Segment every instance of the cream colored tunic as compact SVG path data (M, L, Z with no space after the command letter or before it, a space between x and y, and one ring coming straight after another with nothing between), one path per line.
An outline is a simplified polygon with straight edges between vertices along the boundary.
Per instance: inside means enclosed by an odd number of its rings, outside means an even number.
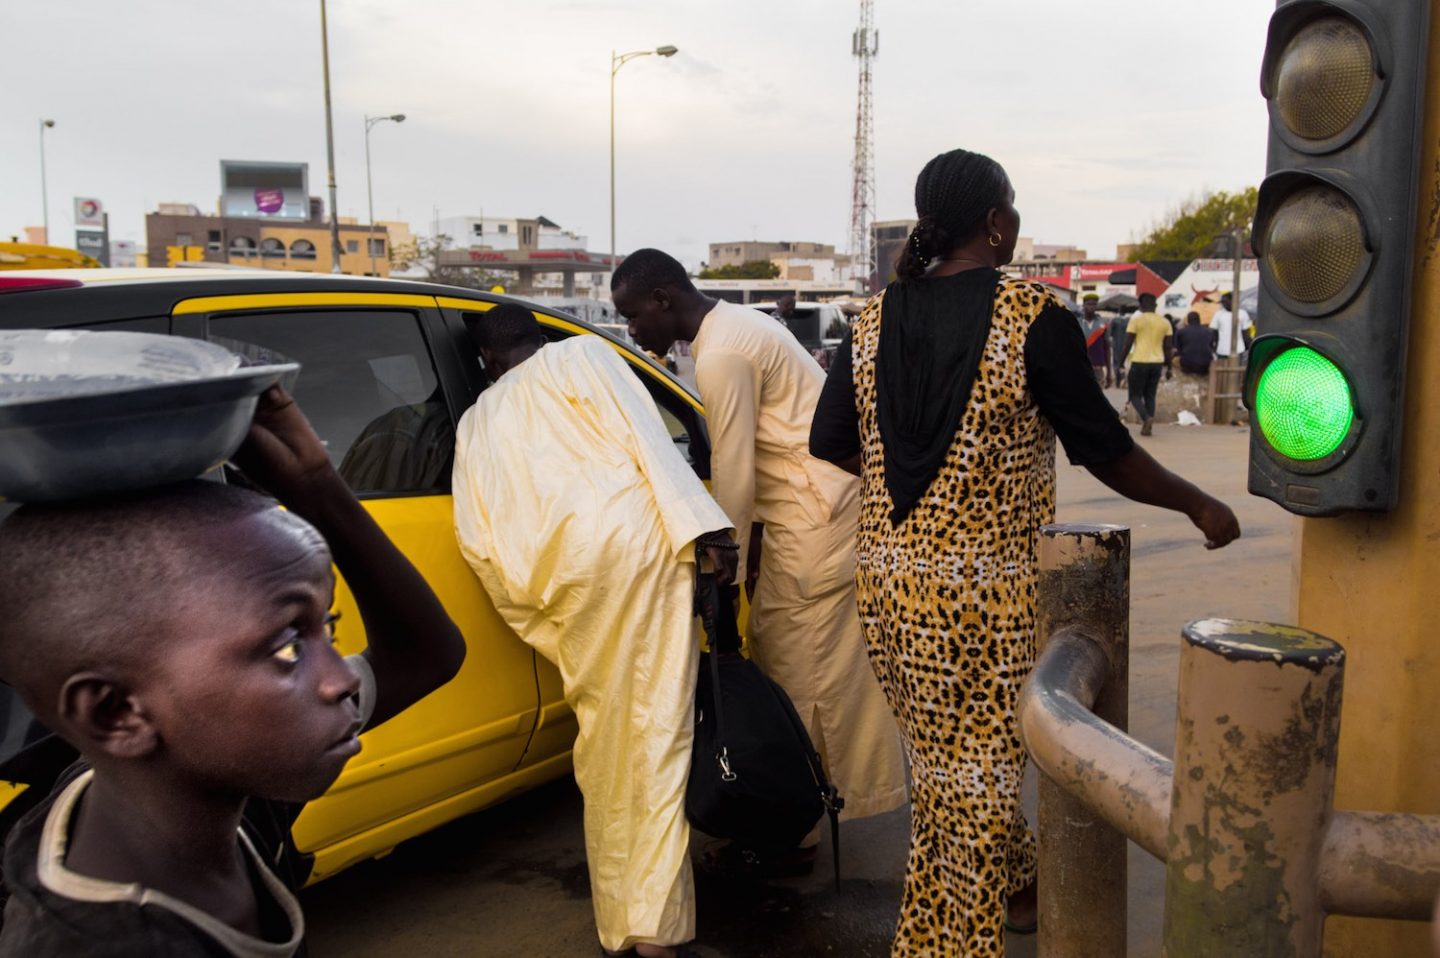
M693 609L693 540L703 532L730 527L727 519L676 449L649 395L610 346L595 337L578 337L545 347L485 391L458 427L453 485L457 536L463 553L509 626L560 669L567 701L577 715L580 730L574 750L575 777L583 793L587 854L597 926L604 947L619 951L641 942L678 945L695 937L694 895L683 801L693 739L693 701L699 646Z
M897 808L907 800L898 729L868 661L855 602L854 549L859 507L859 479L808 454L810 426L825 374L792 333L765 313L722 301L706 316L692 345L698 390L705 406L712 442L712 490L742 539L742 566L752 520L765 524L763 556L747 634L756 663L789 693L846 804L846 817L863 817Z

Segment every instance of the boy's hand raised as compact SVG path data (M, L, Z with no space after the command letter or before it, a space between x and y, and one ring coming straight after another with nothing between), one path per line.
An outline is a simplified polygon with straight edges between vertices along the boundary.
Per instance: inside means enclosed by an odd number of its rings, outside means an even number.
M333 468L326 449L292 398L278 385L262 394L248 437L232 459L249 477L314 526L328 542L334 561L358 605L368 644L364 652L375 677L375 700L369 727L377 726L453 677L466 656L464 639L425 580L382 531Z
M325 447L291 396L278 384L262 394L247 438L232 458L248 477L287 505L303 512L306 506L314 504L314 497L333 492L336 483L343 485L332 465Z

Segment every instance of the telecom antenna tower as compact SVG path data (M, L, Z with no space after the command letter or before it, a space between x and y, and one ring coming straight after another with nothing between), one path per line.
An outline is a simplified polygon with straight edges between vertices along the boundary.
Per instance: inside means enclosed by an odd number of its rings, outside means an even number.
M849 251L852 257L853 277L861 282L863 291L870 293L872 278L877 272L871 225L874 218L874 165L871 79L873 58L878 54L878 32L874 26L873 0L860 0L860 24L852 36L852 52L859 62L859 76L853 169L851 224Z

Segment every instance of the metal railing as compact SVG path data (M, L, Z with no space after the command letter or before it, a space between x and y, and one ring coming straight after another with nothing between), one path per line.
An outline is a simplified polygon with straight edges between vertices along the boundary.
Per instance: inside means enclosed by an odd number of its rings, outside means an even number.
M1118 526L1061 525L1041 529L1038 599L1039 660L1020 697L1021 736L1043 774L1039 791L1040 916L1039 953L1044 958L1107 958L1126 955L1126 838L1165 863L1164 949L1167 956L1320 955L1326 914L1424 920L1440 888L1440 816L1335 811L1332 806L1345 655L1340 645L1313 632L1269 623L1216 619L1188 623L1182 631L1175 758L1173 762L1124 734L1128 717L1129 530Z

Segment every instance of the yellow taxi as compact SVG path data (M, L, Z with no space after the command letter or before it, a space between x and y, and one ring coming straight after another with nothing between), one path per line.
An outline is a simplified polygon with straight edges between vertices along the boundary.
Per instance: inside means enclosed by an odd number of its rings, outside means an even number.
M68 270L0 273L0 328L52 328L139 331L213 340L257 361L297 361L303 367L291 390L326 445L338 470L386 532L428 580L465 636L469 652L458 678L364 738L364 747L325 796L309 804L294 827L295 846L313 859L309 880L316 881L433 828L569 772L576 727L555 669L508 630L459 552L453 531L450 480L456 423L487 383L465 332L465 316L486 312L508 297L472 290L410 281L276 272L186 269ZM527 303L552 341L576 335L599 335L624 357L651 394L678 447L703 479L709 476L709 445L700 403L684 385L631 345L564 313ZM44 737L13 692L0 685L0 828L7 828L58 770L56 739ZM361 650L367 642L353 598L342 579L337 586L338 646L343 655Z

